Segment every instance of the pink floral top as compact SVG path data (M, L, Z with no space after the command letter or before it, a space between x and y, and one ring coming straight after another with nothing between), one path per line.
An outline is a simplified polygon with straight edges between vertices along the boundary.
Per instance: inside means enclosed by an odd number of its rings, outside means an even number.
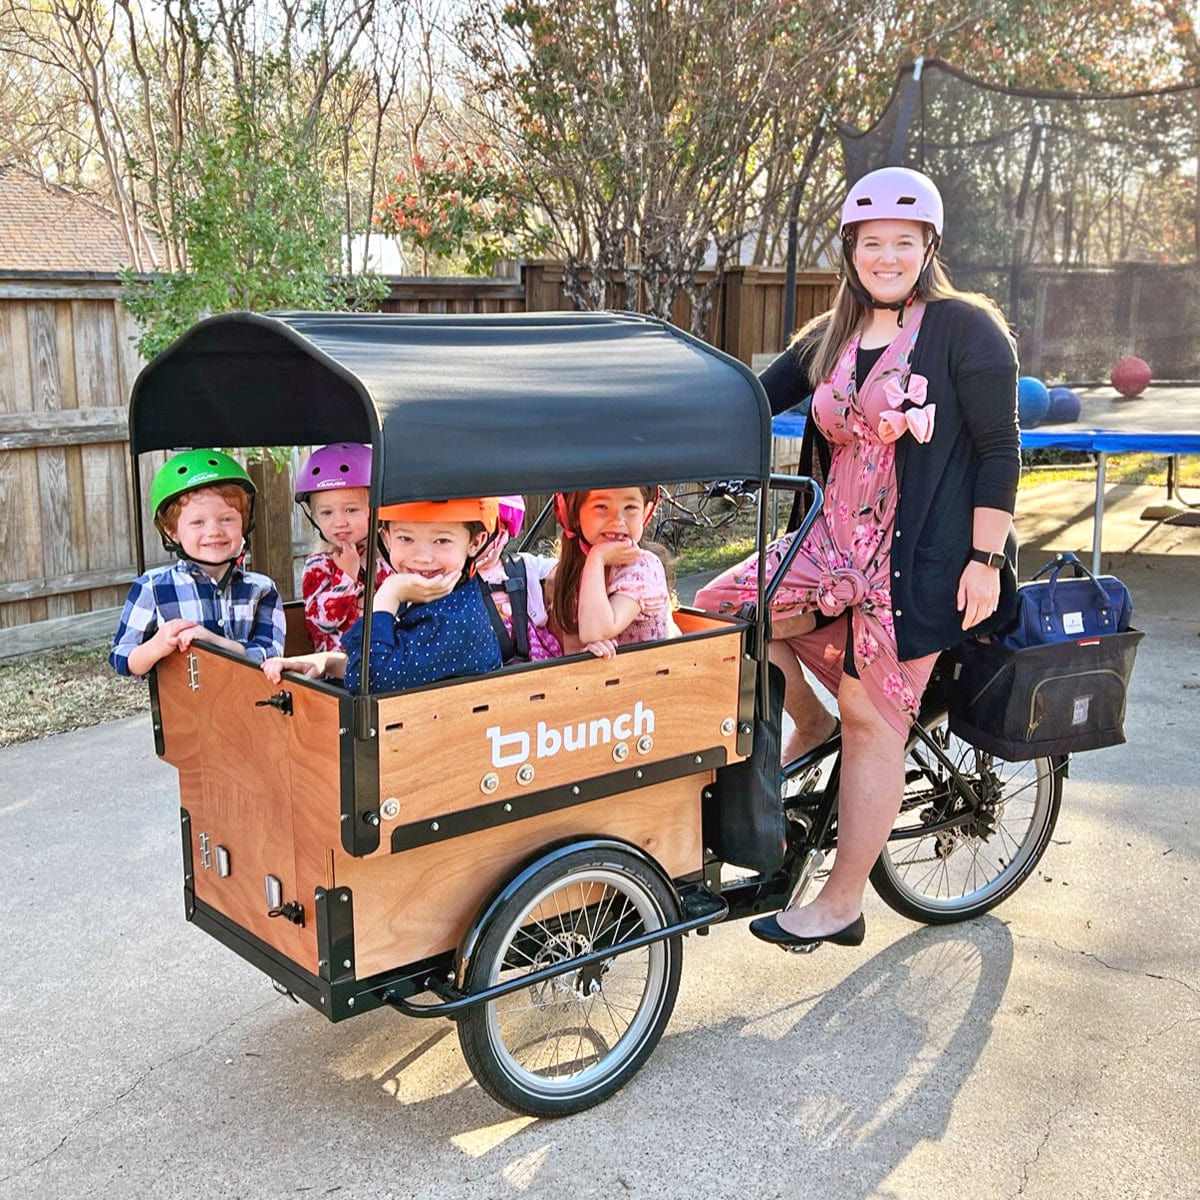
M319 551L307 557L303 567L302 587L305 609L305 623L315 651L342 650L341 636L362 616L366 574L360 569L358 580L353 579L338 566L332 555ZM376 586L393 573L392 567L382 559L376 559Z
M668 636L668 622L670 607L670 597L663 562L650 550L643 550L633 563L609 567L606 573L608 596L623 595L639 604L639 614L615 639L619 646L664 639Z

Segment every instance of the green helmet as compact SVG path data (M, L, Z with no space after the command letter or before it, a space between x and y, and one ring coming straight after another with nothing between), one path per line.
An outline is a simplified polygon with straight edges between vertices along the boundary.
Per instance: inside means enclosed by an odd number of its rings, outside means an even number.
M170 501L192 490L220 483L235 483L241 485L253 498L256 490L246 471L228 455L215 449L197 449L178 454L169 459L156 473L151 484L149 500L152 516L157 520L162 508Z

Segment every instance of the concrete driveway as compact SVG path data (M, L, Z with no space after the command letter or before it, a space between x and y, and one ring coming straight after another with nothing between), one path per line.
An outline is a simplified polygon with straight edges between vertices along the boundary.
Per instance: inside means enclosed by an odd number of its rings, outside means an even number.
M965 926L917 928L869 897L867 944L795 958L756 943L738 923L688 941L678 1006L659 1049L626 1089L600 1108L556 1123L512 1117L470 1081L452 1025L374 1012L336 1026L273 992L266 978L183 920L175 771L155 759L148 719L128 720L0 751L0 928L3 932L0 1197L522 1197L769 1200L774 1197L1179 1197L1200 1195L1197 1038L1200 1033L1200 639L1200 558L1181 545L1121 562L1145 630L1131 701L1127 745L1074 760L1058 829L1039 871L1004 907Z

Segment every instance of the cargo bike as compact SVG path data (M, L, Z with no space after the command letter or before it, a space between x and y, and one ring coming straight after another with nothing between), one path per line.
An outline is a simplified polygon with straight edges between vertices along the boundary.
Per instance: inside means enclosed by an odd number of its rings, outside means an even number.
M770 582L761 582L758 603L730 618L681 607L678 638L624 648L610 661L579 655L387 694L288 675L277 688L251 663L201 643L158 664L150 682L156 752L179 770L185 917L266 973L276 987L337 1021L387 1005L409 1017L454 1019L467 1063L482 1086L501 1103L529 1115L562 1115L595 1105L626 1083L652 1053L672 1013L680 980L683 936L796 901L836 847L840 746L836 738L779 772L779 693L766 660ZM144 369L130 397L130 440L136 490L138 455L184 447L302 446L352 440L373 445L372 505L472 495L735 478L758 490L757 541L766 543L771 488L805 493L811 522L822 498L813 480L771 474L769 409L757 378L742 364L664 323L630 314L360 315L228 314L201 322ZM1022 884L1047 846L1059 808L1064 761L1002 762L953 738L932 690L910 744L904 809L871 877L883 900L914 920L948 922L983 913ZM289 654L306 649L302 605L287 605Z

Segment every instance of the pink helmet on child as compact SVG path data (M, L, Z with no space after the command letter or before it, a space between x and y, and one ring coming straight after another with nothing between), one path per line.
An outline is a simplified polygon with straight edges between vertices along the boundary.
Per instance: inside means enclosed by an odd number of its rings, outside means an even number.
M932 226L937 241L941 239L944 216L943 202L937 187L929 177L920 172L905 167L887 167L868 173L855 183L847 195L841 212L840 233L844 239L848 227L867 220L897 219L918 221Z
M302 466L296 478L295 498L299 503L314 492L346 488L369 488L371 480L372 450L370 446L354 443L334 443L313 451Z
M499 528L508 534L510 538L515 538L521 529L525 512L525 503L522 495L503 495L498 498L499 502Z

